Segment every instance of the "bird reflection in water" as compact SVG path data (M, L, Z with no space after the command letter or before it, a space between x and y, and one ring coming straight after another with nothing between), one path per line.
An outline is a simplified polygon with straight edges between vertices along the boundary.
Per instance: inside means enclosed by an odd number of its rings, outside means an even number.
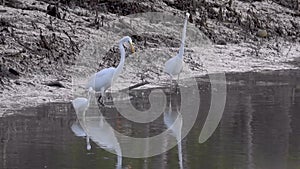
M91 98L95 94L94 90L90 87L88 93L88 98L79 97L72 101L72 104L75 110L77 117L84 117L86 112L89 107ZM87 146L87 150L89 150L91 149L90 140L89 142L89 137L86 133L85 131L80 124L78 120L76 120L76 121L72 126L71 128L73 132L74 132L76 136L82 137L86 137Z
M168 104L164 113L164 124L166 125L167 129L170 133L170 135L176 138L178 151L178 156L180 169L184 168L183 167L182 149L181 138L181 133L183 121L182 115L181 114L179 104L181 103L177 100L181 97L180 96L177 92L175 93L170 92L170 94L168 98ZM166 145L168 142L167 140Z
M83 98L75 99L72 103L77 115L77 121L75 121L71 128L75 135L79 137L86 137L87 147L88 150L92 148L89 141L90 139L103 149L114 153L118 155L117 163L116 168L122 168L122 151L119 143L115 135L114 130L107 122L99 109L97 105L97 101L94 95L95 93L91 90L88 95L88 99ZM166 126L169 135L166 136L165 141L162 148L167 148L171 142L170 138L175 138L177 143L179 165L181 169L183 168L183 163L181 137L181 132L183 123L183 119L181 114L179 110L180 108L180 93L169 91L169 95L167 105L165 110L163 114L163 121Z
M97 105L97 101L94 95L94 92L89 92L89 99L83 100L85 99L77 100L75 99L72 103L77 115L77 119L71 127L72 130L76 136L81 137L86 137L87 143L87 149L90 150L91 146L89 141L90 139L103 149L108 151L113 152L118 155L116 168L118 169L122 168L122 152L120 146L116 137L114 133L114 129L106 122L102 114L99 110ZM81 100L82 101L89 101L89 104L82 104Z

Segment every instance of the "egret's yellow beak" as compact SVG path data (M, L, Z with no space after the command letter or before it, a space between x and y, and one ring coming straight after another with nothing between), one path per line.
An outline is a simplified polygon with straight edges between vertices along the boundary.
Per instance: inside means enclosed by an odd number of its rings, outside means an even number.
M130 46L131 52L134 53L135 51L134 47L132 42L131 41Z

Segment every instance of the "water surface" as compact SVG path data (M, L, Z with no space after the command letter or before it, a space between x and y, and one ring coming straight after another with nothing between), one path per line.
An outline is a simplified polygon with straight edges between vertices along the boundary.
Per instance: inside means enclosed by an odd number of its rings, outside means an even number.
M197 79L201 100L200 107L196 121L191 131L182 141L180 146L176 146L165 153L153 157L140 159L128 158L122 158L122 168L154 168L229 169L299 169L300 163L300 71L278 71L276 72L227 74L227 100L223 116L217 128L211 137L205 142L201 144L198 142L199 136L205 122L210 105L211 91L207 76ZM85 138L76 136L70 127L78 122L76 114L70 103L58 103L56 104L48 104L34 108L28 108L14 115L0 118L0 168L7 169L21 168L26 169L54 168L75 169L84 169L117 168L117 156L105 150L95 137L90 139L91 150L86 150L87 144ZM168 129L166 116L162 115L154 121L148 124L132 123L121 116L113 106L101 109L101 113L110 126L121 133L136 137L147 137L156 135ZM148 95L152 89L140 90L132 92L132 102L135 107L142 110L149 108ZM183 114L180 110L180 97L174 94L166 96L172 111ZM176 134L170 133L170 138L176 138ZM163 144L159 146L164 148ZM121 142L124 140L116 140Z

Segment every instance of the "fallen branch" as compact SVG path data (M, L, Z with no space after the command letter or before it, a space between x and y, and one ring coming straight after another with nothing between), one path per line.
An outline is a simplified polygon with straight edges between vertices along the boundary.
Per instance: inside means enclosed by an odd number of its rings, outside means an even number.
M65 88L65 86L61 83L58 81L52 81L54 82L43 83L44 85L52 87Z
M14 52L7 53L9 52L5 52L4 55L4 56L9 57L14 57L26 52L26 50L24 49L21 50L13 53Z
M285 57L289 57L288 56L292 48L292 44L291 44L287 53Z
M23 10L35 11L36 9L36 11L45 12L43 13L48 12L46 10L38 7L32 6L28 6L28 5L24 7L19 8Z
M147 81L143 81L145 82L138 83L127 88L120 90L120 92L124 92L129 90L133 90L133 89L146 85L151 83Z
M46 39L46 37L44 36L41 28L39 28L40 30L40 43L41 47L42 47L50 51L51 49L51 47Z
M72 47L73 51L76 51L74 50L79 51L78 45L74 42L69 34L64 30L63 29L64 34L66 34L70 41L70 46Z

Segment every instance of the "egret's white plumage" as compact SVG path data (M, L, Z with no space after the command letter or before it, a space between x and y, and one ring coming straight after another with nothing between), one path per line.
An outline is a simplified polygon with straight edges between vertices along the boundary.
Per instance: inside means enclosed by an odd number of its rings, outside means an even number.
M81 114L85 114L86 110L88 109L91 98L91 95L93 91L92 87L90 87L88 93L88 98L82 98L82 97L74 99L72 102L72 104L74 108L77 115ZM88 136L80 125L79 122L77 122L73 124L71 128L73 132L74 132L76 136L82 136L82 137L86 136L87 148L88 151L89 149L90 151L91 147L89 139L89 136Z
M184 44L185 45L186 32L187 22L189 17L189 13L186 13L186 16L182 33L182 37L181 44L178 54L174 57L170 59L165 63L164 72L168 74L173 78L173 76L179 75L182 70L183 64Z
M129 36L126 36L120 40L119 43L119 48L121 56L121 59L119 64L116 68L114 67L106 68L92 75L89 80L86 86L86 88L92 87L96 92L101 92L101 97L104 97L105 92L112 84L120 74L123 68L125 61L125 50L123 44L127 42L131 45L130 46L132 53L134 53L134 49L133 45L132 40Z

